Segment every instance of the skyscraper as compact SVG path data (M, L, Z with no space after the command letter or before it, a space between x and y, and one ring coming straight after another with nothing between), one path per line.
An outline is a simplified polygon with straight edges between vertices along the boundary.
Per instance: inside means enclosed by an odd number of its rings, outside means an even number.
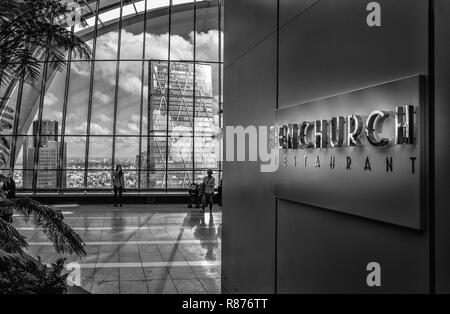
M169 188L187 188L193 179L194 165L199 168L214 168L216 164L213 141L215 133L214 122L214 101L212 89L212 72L211 65L180 62L171 62L169 70L167 62L153 61L150 65L150 88L149 111L147 117L148 132L149 138L142 154L137 156L137 163L141 162L141 188L165 188L166 174L166 162L168 170L167 184ZM170 74L169 87L167 82ZM169 137L165 138L168 131Z
M61 166L59 169L59 159L61 147L61 142L58 141L58 121L43 120L41 127L41 134L43 135L38 138L38 121L33 121L33 139L25 139L23 146L23 153L24 171L23 179L24 188L33 188L33 177L36 149L38 146L37 174L36 184L37 188L57 188L61 180L61 187L66 187L66 176L65 171L60 170L66 168L66 158L67 144L64 142L63 156ZM40 144L38 145L38 140Z

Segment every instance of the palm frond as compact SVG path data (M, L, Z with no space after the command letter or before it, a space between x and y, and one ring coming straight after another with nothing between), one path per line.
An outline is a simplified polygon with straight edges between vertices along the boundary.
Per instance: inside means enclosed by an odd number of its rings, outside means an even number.
M25 238L16 230L12 224L0 218L0 249L6 252L13 253L17 253L21 252L28 247L28 245Z
M80 236L76 233L64 222L64 218L62 212L28 198L17 198L12 200L4 199L0 201L0 207L8 207L22 214L26 222L32 221L52 242L57 252L61 254L67 253L70 254L76 254L80 256L85 256L84 243Z
M61 19L71 15L71 10L64 1L48 0L9 0L0 2L0 71L2 75L1 85L8 85L14 80L24 77L27 82L38 81L43 59L57 63L57 69L62 70L65 66L65 55L69 52L78 57L89 60L91 56L91 49L84 41L60 24ZM80 20L85 24L84 18Z

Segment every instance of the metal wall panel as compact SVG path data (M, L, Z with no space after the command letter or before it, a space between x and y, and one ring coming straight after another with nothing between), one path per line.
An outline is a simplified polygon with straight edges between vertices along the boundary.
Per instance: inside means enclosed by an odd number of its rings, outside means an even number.
M275 198L273 192L273 175L269 173L261 173L259 163L253 162L224 162L223 197L223 210L222 281L224 288L223 292L238 293L273 293L275 284ZM229 126L268 125L272 124L276 101L276 36L272 36L260 45L252 50L229 68L225 70L224 110L224 125ZM227 14L230 14L230 7L227 7Z

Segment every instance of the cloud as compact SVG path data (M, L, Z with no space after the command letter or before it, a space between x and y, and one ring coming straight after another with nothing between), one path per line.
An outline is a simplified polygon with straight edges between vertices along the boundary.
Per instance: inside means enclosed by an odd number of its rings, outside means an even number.
M55 95L50 92L47 92L44 98L44 106L51 106L55 105L58 101L58 99Z
M141 77L136 76L132 69L128 68L124 69L121 69L120 74L119 85L120 89L126 92L136 96L141 94L141 88L142 82L140 78Z
M111 102L111 98L107 95L103 93L102 92L97 90L98 91L95 91L93 95L94 97L95 102L98 102L102 104L106 104Z
M91 123L90 128L90 133L93 135L107 135L111 134L111 131L107 128L103 127L96 123Z
M102 59L107 60L116 59L117 57L118 45L117 46L118 38L118 32L109 32L97 38L97 42L96 43L97 47L96 52L96 59Z
M90 76L90 70L89 72L90 67L90 63L88 62L72 62L71 65L71 71L73 71L73 73L77 74L80 76L86 77Z
M96 115L96 119L102 122L107 123L111 122L114 120L111 117L104 114L98 114L100 115Z
M110 135L111 131L107 128L103 127L96 123L92 122L90 126L90 134L93 135ZM73 128L71 132L71 133L76 134L83 134L86 132L87 126L87 122L85 122L80 125Z
M45 115L45 119L50 120L62 121L62 112L58 111L51 111Z
M196 59L204 61L217 61L218 59L219 30L209 30L211 31L197 33L196 38ZM194 32L191 32L189 36L190 36L192 43L194 40ZM223 31L221 34L222 38L223 43Z
M136 61L121 61L119 65L118 108L117 134L139 135L140 121L140 102L142 82L142 72L143 36L146 37L145 60L168 60L169 34L134 34L122 29L121 59L128 59ZM116 64L118 32L110 32L97 38L97 44L96 59L109 61L96 61L95 67L93 99L95 106L93 113L91 127L91 135L109 135L113 133L112 127L114 98L116 82ZM86 118L88 91L83 89L89 86L90 69L90 62L72 62L72 68L71 81L77 81L76 87L81 86L77 100L70 103L72 107L71 112L67 118L67 124L68 134L85 134L87 125ZM198 60L207 61L217 61L219 36L224 36L216 30L196 33L197 48L196 53ZM192 31L188 36L183 37L178 35L171 35L171 60L193 60L194 35ZM155 130L165 130L155 133L161 135L166 133L166 111L153 110L153 126ZM213 94L217 94L218 83L218 66L212 65L211 70L212 78L206 78L206 80L213 83ZM187 140L182 139L173 143L180 152L180 156L184 154L185 147L191 146ZM200 131L200 125L208 129L212 128L210 123L204 119L195 118L196 129ZM123 138L124 154L128 153L131 157L135 153L130 150L126 150L127 143L131 145L132 138ZM170 118L168 127L171 131L176 125ZM144 96L147 96L148 85L145 77ZM50 95L46 101L57 104L56 100ZM144 135L147 127L147 118L143 118ZM144 102L145 116L147 106L147 98ZM110 149L105 141L105 146L100 148ZM144 66L149 66L147 61ZM215 101L217 105L217 95ZM208 94L212 93L209 89Z
M135 123L127 123L128 129L132 131L132 134L139 133L140 129L138 125Z
M137 114L131 116L131 121L135 123L140 123L140 115L135 115Z

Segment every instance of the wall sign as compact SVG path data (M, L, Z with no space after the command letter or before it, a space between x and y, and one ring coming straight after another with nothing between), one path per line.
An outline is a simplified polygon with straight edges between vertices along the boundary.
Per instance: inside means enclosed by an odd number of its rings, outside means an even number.
M424 79L421 75L404 79L294 106L277 110L275 116L280 158L280 166L275 175L275 195L280 198L417 229L423 228L422 209L426 149L424 144L425 128L425 105Z

